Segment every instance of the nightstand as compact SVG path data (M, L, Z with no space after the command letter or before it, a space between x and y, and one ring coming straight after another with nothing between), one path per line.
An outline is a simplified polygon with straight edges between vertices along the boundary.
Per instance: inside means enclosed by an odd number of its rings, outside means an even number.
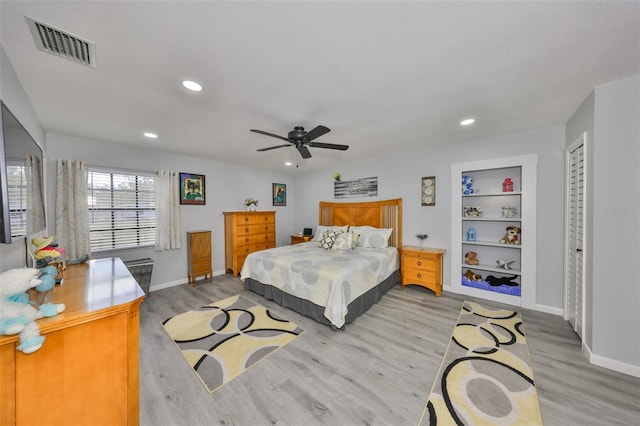
M438 298L442 291L442 259L446 250L442 249L426 248L421 249L416 246L403 246L401 258L401 273L402 277L401 282L402 287L411 284L419 285L434 291Z
M307 236L300 234L294 234L290 236L291 238L291 245L297 244L310 241L315 237L312 235L307 235Z

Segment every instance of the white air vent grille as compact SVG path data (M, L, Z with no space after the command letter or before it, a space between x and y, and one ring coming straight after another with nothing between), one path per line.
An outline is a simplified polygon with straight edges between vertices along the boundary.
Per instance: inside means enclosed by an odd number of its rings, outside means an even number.
M95 44L52 26L37 21L30 17L25 17L35 42L39 50L76 62L95 68Z

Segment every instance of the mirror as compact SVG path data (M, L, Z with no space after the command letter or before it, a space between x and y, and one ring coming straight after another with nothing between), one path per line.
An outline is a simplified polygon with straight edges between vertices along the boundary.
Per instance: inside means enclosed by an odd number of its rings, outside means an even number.
M0 243L9 243L14 239L35 233L45 229L45 221L43 183L43 153L40 147L6 106L2 103L1 113L2 125L2 132L0 136L0 207Z

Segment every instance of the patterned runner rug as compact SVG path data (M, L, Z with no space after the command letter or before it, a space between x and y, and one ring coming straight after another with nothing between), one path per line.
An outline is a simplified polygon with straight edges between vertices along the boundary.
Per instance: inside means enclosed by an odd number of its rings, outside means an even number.
M522 319L519 313L502 309L490 309L473 302L465 301L436 379L418 425L543 425Z
M235 378L267 356L294 339L305 331L293 323L278 317L265 308L239 296L234 296L172 317L163 322L164 328L207 389L211 393Z

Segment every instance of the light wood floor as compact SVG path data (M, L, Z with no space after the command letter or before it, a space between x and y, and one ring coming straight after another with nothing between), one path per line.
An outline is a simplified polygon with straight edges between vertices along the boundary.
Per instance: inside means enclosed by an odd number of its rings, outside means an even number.
M187 284L152 292L141 306L141 425L175 425L417 425L464 299L474 299L446 293L437 299L432 292L417 286L395 287L377 304L343 331L336 331L245 290L241 281L228 275L214 277L214 282L199 281L195 289ZM640 380L589 364L581 353L579 341L566 322L559 317L521 309L533 364L544 425L640 425ZM237 294L263 305L307 330L303 334L213 394L208 393L160 325L163 320L196 307Z

